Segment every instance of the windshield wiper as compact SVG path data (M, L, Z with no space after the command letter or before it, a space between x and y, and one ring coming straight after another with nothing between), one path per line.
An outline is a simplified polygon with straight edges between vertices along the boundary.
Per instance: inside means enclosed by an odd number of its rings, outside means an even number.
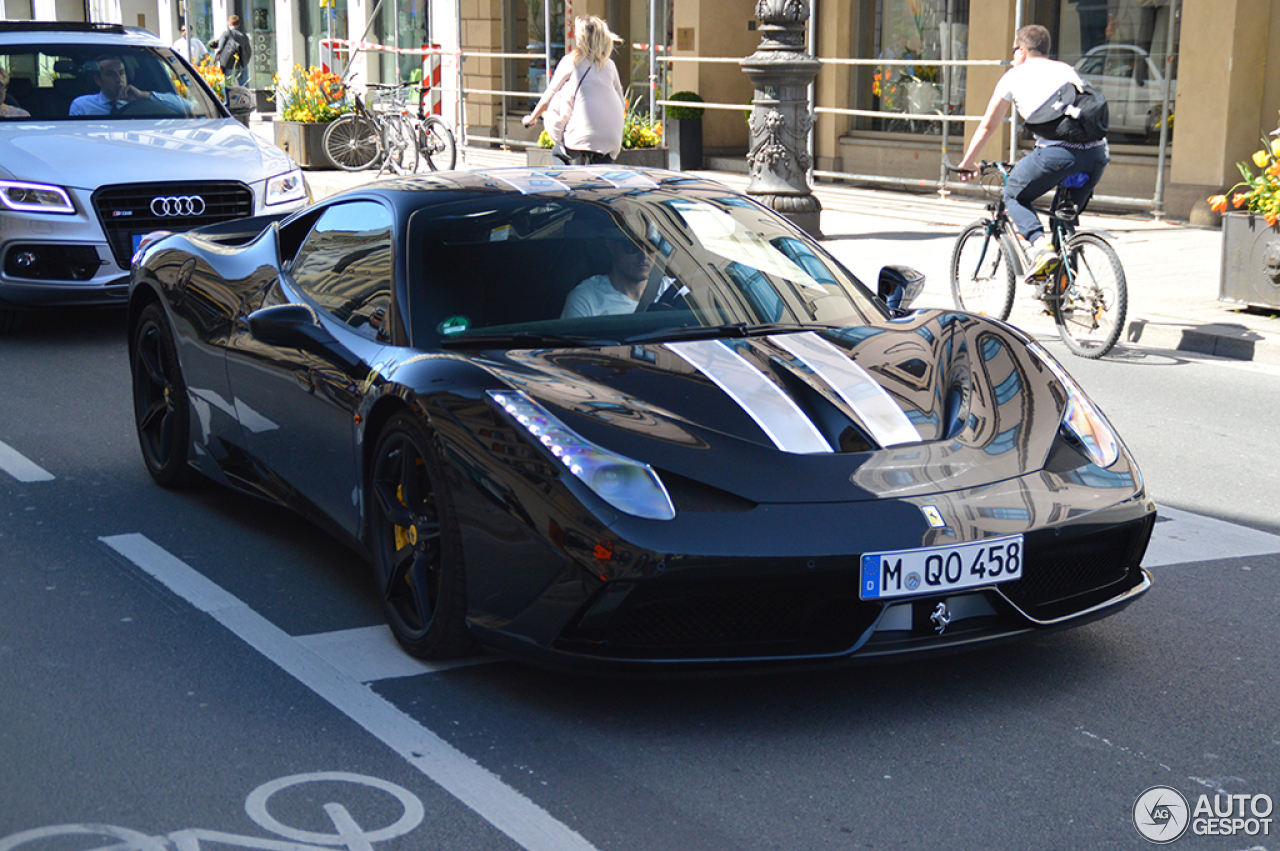
M656 341L670 341L726 338L743 338L778 333L792 333L817 330L838 330L843 326L813 323L728 323L717 325L673 327L627 337L622 342L629 344Z
M443 338L440 343L441 348L449 349L462 348L529 348L545 346L568 347L591 347L620 345L617 340L595 338L578 335L570 335L522 331L504 334L467 334Z

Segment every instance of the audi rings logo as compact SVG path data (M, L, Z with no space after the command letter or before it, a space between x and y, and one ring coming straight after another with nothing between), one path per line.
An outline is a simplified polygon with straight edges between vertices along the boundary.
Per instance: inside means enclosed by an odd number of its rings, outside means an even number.
M150 204L150 210L155 217L181 217L202 215L205 211L205 202L201 196L164 196L153 198Z

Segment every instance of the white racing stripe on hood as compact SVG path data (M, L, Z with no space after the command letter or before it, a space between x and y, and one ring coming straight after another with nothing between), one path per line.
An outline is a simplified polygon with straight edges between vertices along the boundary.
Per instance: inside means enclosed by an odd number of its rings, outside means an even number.
M833 449L809 418L786 393L758 369L720 340L665 343L664 347L676 354L721 388L755 421L781 451L799 454L831 453Z
M870 432L873 439L883 447L919 442L923 440L916 427L892 396L862 367L850 358L848 354L814 332L804 332L796 334L769 336L769 341L797 358L844 400Z

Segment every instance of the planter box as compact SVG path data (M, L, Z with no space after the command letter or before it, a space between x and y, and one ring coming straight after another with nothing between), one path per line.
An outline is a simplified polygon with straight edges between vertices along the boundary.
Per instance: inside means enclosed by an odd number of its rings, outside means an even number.
M703 166L702 118L694 119L673 119L667 121L666 126L669 155L669 168L677 171L700 170Z
M273 122L275 144L287 153L303 168L320 169L334 169L334 165L324 151L323 136L329 124L285 121L277 120Z
M617 160L618 165L641 167L666 168L667 160L667 150L659 148L645 148L641 149L622 150ZM561 163L553 157L550 149L540 148L526 148L526 162L529 167L562 167Z
M1223 213L1223 248L1219 300L1269 308L1280 308L1280 229L1267 225L1262 216L1238 212Z

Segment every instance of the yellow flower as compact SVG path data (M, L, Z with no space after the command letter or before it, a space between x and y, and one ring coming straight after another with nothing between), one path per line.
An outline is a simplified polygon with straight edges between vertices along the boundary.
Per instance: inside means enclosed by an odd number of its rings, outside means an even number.
M1280 159L1280 136L1271 142L1270 147L1271 153L1273 157Z
M1257 151L1253 154L1252 159L1255 165L1259 168L1263 168L1267 166L1270 160L1270 152L1266 149Z

